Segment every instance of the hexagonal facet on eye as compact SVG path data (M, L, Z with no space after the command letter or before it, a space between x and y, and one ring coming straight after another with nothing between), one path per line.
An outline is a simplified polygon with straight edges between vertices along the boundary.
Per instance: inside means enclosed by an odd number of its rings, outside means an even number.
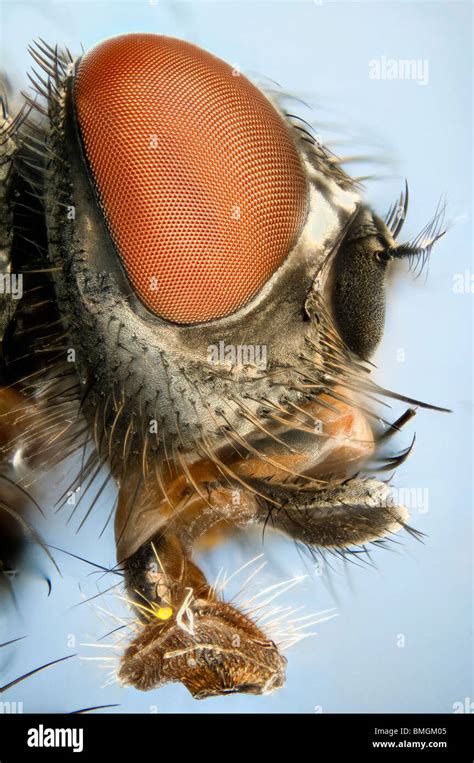
M112 238L136 293L150 311L170 321L186 324L212 320L231 314L251 300L283 262L300 235L307 214L308 194L305 174L288 127L274 106L255 86L226 63L186 42L151 34L133 34L114 38L98 45L83 57L78 68L74 92L77 119L89 167Z

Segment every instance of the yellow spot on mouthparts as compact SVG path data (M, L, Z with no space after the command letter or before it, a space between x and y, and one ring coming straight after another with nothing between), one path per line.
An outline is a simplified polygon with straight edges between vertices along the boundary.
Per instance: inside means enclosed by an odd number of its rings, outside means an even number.
M160 607L156 612L156 617L161 620L167 620L172 616L173 612L172 608L170 607Z

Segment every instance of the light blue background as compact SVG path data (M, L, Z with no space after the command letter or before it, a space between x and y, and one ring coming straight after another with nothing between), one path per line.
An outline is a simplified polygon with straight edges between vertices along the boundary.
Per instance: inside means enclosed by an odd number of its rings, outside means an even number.
M471 317L473 293L453 293L454 275L472 268L470 165L472 157L471 90L471 4L451 2L342 3L338 2L158 2L2 2L2 43L5 67L15 85L27 86L27 44L36 37L67 46L76 53L109 36L129 31L151 31L191 40L255 77L268 77L315 107L312 113L302 106L294 106L304 118L312 120L325 141L333 134L349 143L333 146L338 153L362 152L385 159L385 163L367 168L379 178L367 184L367 197L381 214L397 196L407 176L412 200L404 232L415 235L431 216L441 194L447 193L449 218L456 224L433 251L427 283L406 273L397 278L389 298L387 330L376 360L378 381L408 395L454 409L451 415L421 411L398 444L407 445L415 428L418 439L413 457L396 474L394 485L429 490L429 511L412 510L411 524L428 535L423 545L406 536L391 551L373 550L373 567L333 564L281 597L285 604L305 605L308 613L336 606L339 617L317 626L318 635L289 650L286 688L266 698L236 696L196 703L180 685L145 694L112 686L101 688L105 676L97 661L73 660L33 678L2 696L2 700L22 701L24 711L70 711L97 704L120 703L120 711L251 712L453 712L453 704L472 698L472 404ZM49 659L77 651L82 657L113 653L83 646L115 627L111 618L100 619L95 604L121 611L121 602L105 599L74 607L81 599L79 585L88 597L97 592L95 576L85 578L93 568L58 554L64 578L54 577L53 593L47 598L44 583L34 577L29 590L17 588L21 616L3 612L0 641L28 633L19 647L1 651L4 681ZM76 536L74 522L66 526L67 511L39 528L49 541L106 566L115 563L112 533L96 539L108 509L103 505L94 519ZM375 81L368 78L369 60L382 57L428 59L429 83L424 87L413 81ZM291 543L267 537L265 549L270 562L260 581L269 584L314 569L309 557L304 565ZM212 577L225 564L231 572L261 550L258 540L246 547L236 543L212 554L205 564ZM103 589L115 582L110 576L99 582ZM404 408L395 404L390 415L396 418ZM67 635L75 636L76 646L72 649ZM396 646L403 634L405 647Z

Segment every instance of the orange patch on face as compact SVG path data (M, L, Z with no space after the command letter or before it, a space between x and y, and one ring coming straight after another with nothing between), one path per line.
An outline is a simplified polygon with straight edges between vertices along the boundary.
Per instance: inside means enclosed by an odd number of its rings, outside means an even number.
M318 401L307 403L296 413L289 413L285 418L288 428L294 427L303 431L300 445L293 444L298 450L297 454L285 452L276 454L266 453L266 458L248 458L233 467L240 476L249 476L261 478L287 479L289 475L305 474L317 478L325 479L331 476L339 478L347 476L374 452L374 439L372 430L365 414L357 408L357 403L342 402L326 394L322 394ZM334 387L334 393L348 396L347 390Z
M323 457L317 467L317 474L321 475L325 474L334 473L341 476L354 470L356 464L369 458L374 451L374 438L372 429L366 416L357 406L356 402L352 404L337 400L328 395L322 394L321 400L337 410L331 410L316 402L308 404L307 408L321 423L322 432L327 438ZM348 397L349 393L346 389L334 387L334 392Z

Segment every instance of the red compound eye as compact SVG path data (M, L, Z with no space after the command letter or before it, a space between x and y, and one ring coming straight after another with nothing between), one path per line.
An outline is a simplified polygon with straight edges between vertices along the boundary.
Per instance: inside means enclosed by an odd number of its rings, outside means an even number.
M264 95L226 63L186 42L151 34L133 34L110 39L91 50L79 64L75 85L76 114L88 162L109 230L136 292L149 309L161 317L179 323L194 323L227 316L249 301L282 263L300 234L307 211L307 186L300 160L286 124Z

